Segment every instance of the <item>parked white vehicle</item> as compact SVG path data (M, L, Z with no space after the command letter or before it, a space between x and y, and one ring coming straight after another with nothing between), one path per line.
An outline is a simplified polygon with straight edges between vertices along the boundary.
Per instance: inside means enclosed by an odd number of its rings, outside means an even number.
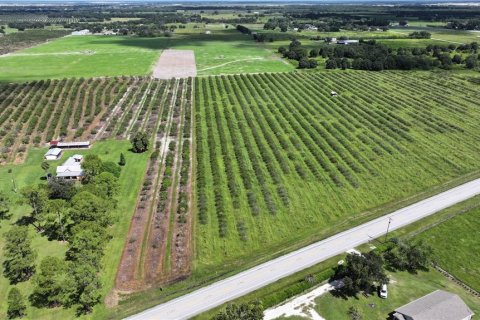
M388 296L388 291L387 286L386 284L382 284L380 288L379 295L382 298L386 299Z

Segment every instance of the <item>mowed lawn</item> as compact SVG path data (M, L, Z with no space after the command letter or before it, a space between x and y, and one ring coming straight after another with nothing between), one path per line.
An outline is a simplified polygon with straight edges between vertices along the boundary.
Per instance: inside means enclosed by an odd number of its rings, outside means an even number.
M119 181L120 187L118 199L118 205L114 212L114 224L110 229L111 239L106 248L103 263L104 267L100 275L103 287L102 293L105 297L113 286L118 263L121 256L126 234L128 230L136 202L136 195L142 181L146 165L148 154L134 154L128 151L131 144L127 141L105 141L97 142L88 150L72 150L65 152L61 159L49 162L51 166L50 172L54 172L56 167L65 161L67 157L75 153L82 154L98 154L102 160L118 162L120 152L125 153L127 165L123 168ZM45 183L40 179L44 173L40 166L47 148L31 149L25 163L20 165L11 165L0 167L0 189L9 195L13 203L12 207L13 215L10 219L0 221L0 259L0 264L3 263L3 255L4 235L20 217L29 213L30 208L17 203L20 198L18 193L13 192L12 175L7 172L12 169L14 181L18 189L30 185ZM49 241L34 231L33 226L30 231L33 239L32 246L37 252L38 256L36 261L38 265L43 257L48 256L63 257L68 245L55 241ZM28 306L26 319L71 319L75 317L75 308L67 309L60 308L50 309L46 308L40 309ZM0 319L6 318L7 302L7 294L10 287L9 281L0 272ZM27 298L32 289L31 280L16 285ZM93 318L104 317L107 312L103 304L94 308Z
M480 207L446 221L437 226L426 231L417 236L418 239L422 239L434 248L434 261L441 267L476 290L480 292L480 256L477 254L480 247L480 239L479 235L480 225Z
M241 34L232 27L228 29L223 29L218 26L209 26L210 35L205 33L207 29L191 29L191 33L186 32L175 34L171 37L145 38L117 36L69 36L20 51L8 56L0 57L0 81L27 81L37 79L58 79L72 77L129 76L149 75L162 50L167 48L193 50L195 52L198 75L210 75L228 73L280 72L293 70L293 66L283 61L262 46L258 44L249 36Z
M463 300L473 311L476 315L480 313L480 299L468 293L462 288L442 275L432 268L429 272L420 272L417 274L412 274L405 272L397 272L389 274L391 282L388 286L389 294L387 299L381 299L375 294L367 298L361 294L354 298L343 299L328 293L316 299L316 311L323 317L328 320L349 320L352 318L348 314L348 309L352 306L356 307L363 319L388 319L388 315L396 308L408 303L434 291L439 289L458 294Z

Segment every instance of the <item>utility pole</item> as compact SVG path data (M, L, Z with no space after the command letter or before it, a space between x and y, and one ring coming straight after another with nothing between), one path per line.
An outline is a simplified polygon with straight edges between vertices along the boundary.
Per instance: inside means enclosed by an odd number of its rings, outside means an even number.
M390 217L389 217L387 229L385 236L384 244L385 243L386 243L389 230L391 222L393 219Z

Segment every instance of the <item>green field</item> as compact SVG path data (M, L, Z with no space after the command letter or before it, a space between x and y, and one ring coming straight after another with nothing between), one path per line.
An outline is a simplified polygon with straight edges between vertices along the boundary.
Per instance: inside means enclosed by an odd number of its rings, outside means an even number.
M127 141L106 141L104 142L96 142L91 149L85 151L77 150L66 151L60 160L52 162L50 171L54 172L56 166L62 163L69 156L75 153L84 154L94 153L100 156L103 160L118 161L120 152L125 153L127 164L122 171L120 178L120 190L118 198L118 206L114 211L115 223L110 232L113 237L106 248L103 260L104 269L100 275L103 286L102 293L105 297L113 286L118 264L136 201L136 193L131 190L138 190L141 183L146 165L147 154L138 155L127 151L131 144ZM11 224L31 210L24 206L17 205L16 201L20 199L19 193L14 193L10 175L7 169L12 169L14 178L17 188L42 182L41 178L45 172L40 167L46 148L31 150L25 163L17 166L10 165L0 167L0 190L7 192L14 204L13 209L13 217L9 220L0 222L0 250L3 246L3 234L10 229ZM34 231L32 226L31 231L33 238L32 246L38 253L37 264L44 257L48 255L63 257L66 249L65 245L55 241L49 241ZM28 319L69 319L74 318L75 310L59 308L51 309L46 308L40 309L29 306L27 310ZM9 281L1 275L0 280L0 318L5 318L7 303L6 297L9 287ZM28 296L32 289L31 281L27 281L18 285L23 295ZM92 318L104 317L107 312L103 304L95 307ZM4 260L0 257L0 263Z
M9 57L0 57L0 81L17 80L21 81L37 79L60 79L66 77L88 77L134 75L146 75L160 54L159 48L149 48L148 40L140 38L120 38L104 36L73 36L63 38L17 52Z
M427 44L429 41L441 41L448 45L450 43L458 44L463 43L467 43L476 42L480 41L479 34L478 32L467 31L461 30L456 30L441 28L424 27L416 26L410 26L412 27L396 28L392 28L391 32L394 32L398 34L407 36L410 33L417 31L426 31L431 33L431 39L425 39Z
M480 209L478 208L457 216L444 222L439 225L420 234L416 238L422 239L431 246L434 250L433 260L442 268L452 274L457 278L478 291L480 291L480 258L476 251L480 246L480 239L477 232L480 228Z
M269 74L196 78L197 200L199 222L196 229L196 265L199 270L215 269L219 264L228 269L244 259L270 254L293 244L316 238L320 231L342 229L362 217L361 212L407 197L454 178L478 169L479 151L478 140L480 133L476 124L480 116L475 104L478 94L469 84L452 77L438 82L435 74L395 72L372 73L364 72L334 72L330 73ZM339 97L330 97L330 90L338 91Z
M173 37L149 38L110 36L71 36L19 51L12 55L0 58L0 81L22 81L47 78L60 79L66 77L89 77L135 75L148 75L162 50L167 48L195 50L198 75L206 75L226 73L292 71L293 67L289 64L279 59L269 51L253 42L250 37L241 34L232 28L226 30L210 26L211 34L205 34L206 29L201 29L202 33L196 30L191 33L176 33Z
M396 308L421 297L438 289L447 291L458 294L463 300L472 310L475 314L479 314L480 310L480 299L468 293L462 288L446 278L438 272L434 270L427 272L420 272L417 274L412 274L405 272L388 273L392 282L388 285L389 294L387 299L381 299L375 294L367 298L359 293L358 298L350 298L346 300L336 297L331 294L326 294L316 299L316 311L323 317L328 320L348 320L352 318L347 314L348 309L352 306L357 308L363 319L388 319L388 315ZM369 306L374 303L374 307Z

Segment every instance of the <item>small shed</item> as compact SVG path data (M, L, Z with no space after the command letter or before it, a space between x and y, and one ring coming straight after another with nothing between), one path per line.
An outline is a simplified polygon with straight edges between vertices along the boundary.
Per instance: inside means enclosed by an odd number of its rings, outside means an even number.
M338 96L338 93L335 91L331 91L331 96L334 97Z
M56 160L60 158L62 154L63 150L59 148L55 147L50 149L45 153L44 158L46 160Z

